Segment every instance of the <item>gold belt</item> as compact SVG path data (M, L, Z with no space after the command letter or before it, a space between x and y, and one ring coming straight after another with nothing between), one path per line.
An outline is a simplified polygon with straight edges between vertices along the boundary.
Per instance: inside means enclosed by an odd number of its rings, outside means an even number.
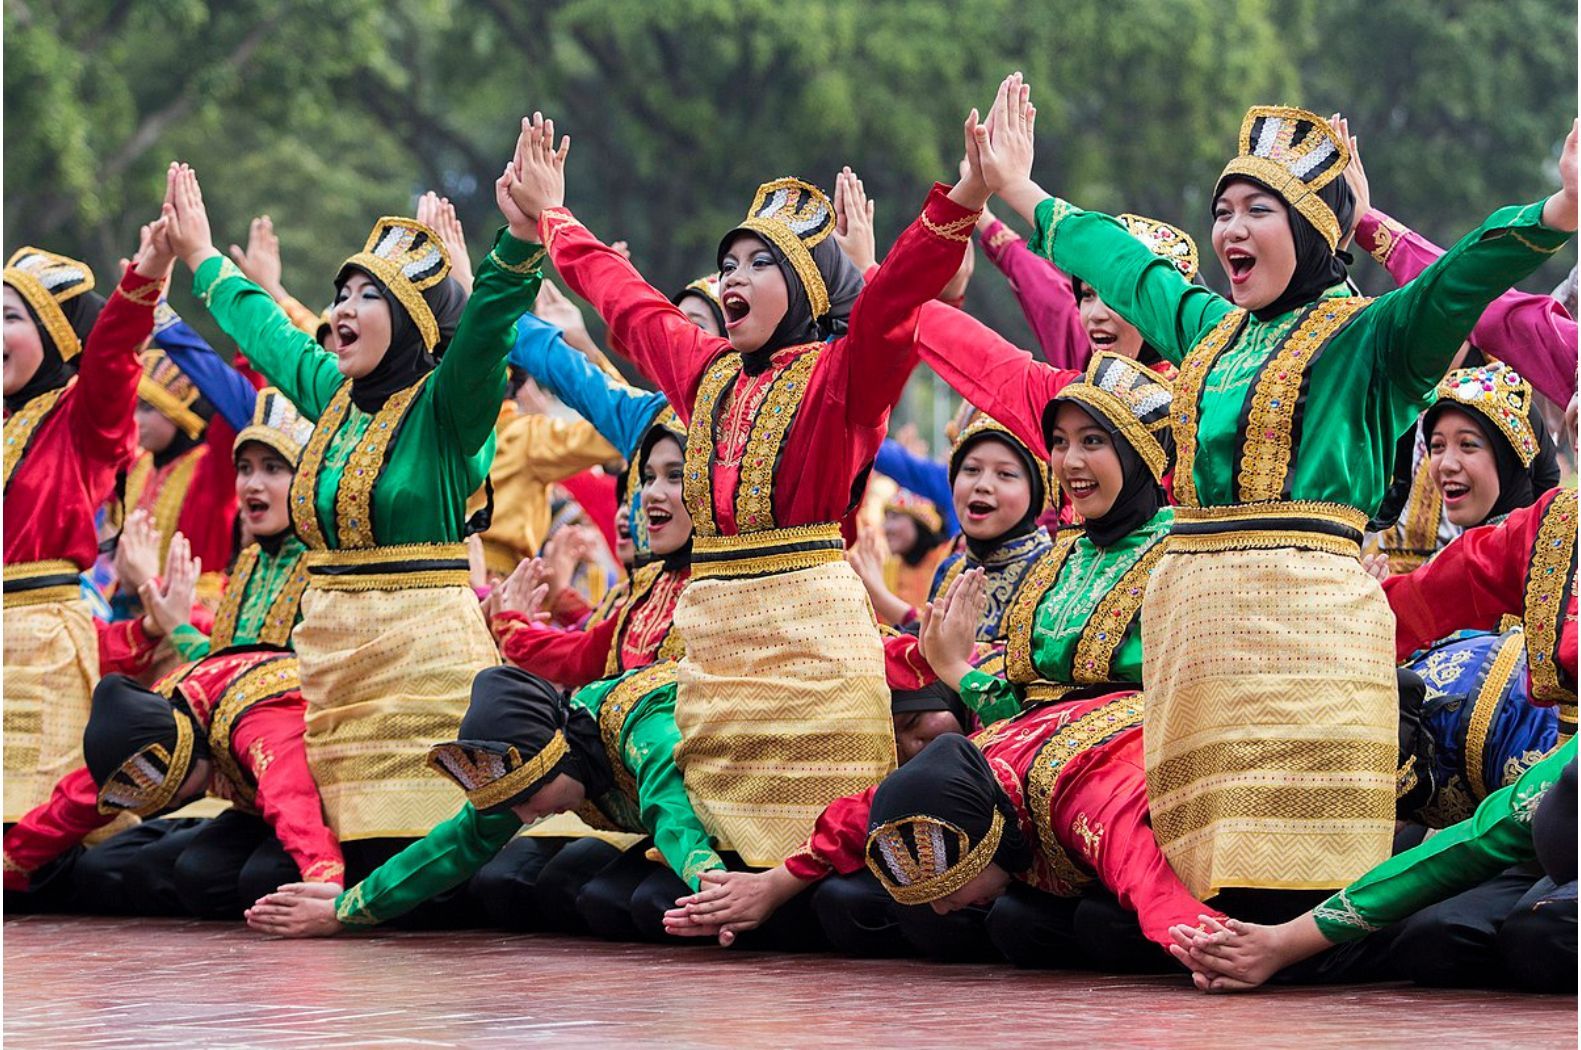
M71 601L81 596L80 571L75 563L69 560L60 559L4 565L3 578L3 605L12 608Z
M359 549L315 550L306 553L306 564L312 586L320 590L351 591L423 589L471 585L466 547L462 544L408 544Z
M844 542L838 523L816 524L727 536L698 536L694 538L691 562L693 579L758 577L793 572L842 560L844 555Z
M1310 501L1284 501L1203 508L1176 507L1173 527L1166 541L1168 553L1216 553L1228 551L1289 548L1325 552L1358 559L1368 516L1344 504Z
M1026 684L1024 694L1024 703L1028 705L1058 700L1073 691L1077 687L1070 685L1040 680Z

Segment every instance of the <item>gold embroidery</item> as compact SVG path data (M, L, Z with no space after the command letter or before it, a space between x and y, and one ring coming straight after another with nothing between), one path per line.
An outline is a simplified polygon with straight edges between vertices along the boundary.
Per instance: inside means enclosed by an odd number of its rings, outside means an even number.
M112 294L119 294L128 301L141 306L153 307L157 305L163 290L163 282L157 280L133 290L128 290L123 286L118 286Z
M1005 612L1003 632L1006 640L1005 667L1006 679L1015 684L1029 684L1039 679L1031 657L1035 613L1043 597L1054 584L1081 533L1073 530L1056 538L1054 546L1037 560L1027 572L1013 602Z
M1197 426L1201 397L1207 376L1215 362L1239 332L1248 315L1245 310L1235 309L1227 313L1185 357L1174 382L1175 389L1172 408L1172 423L1177 453L1173 482L1174 495L1182 507L1194 507L1199 504L1193 475L1197 441Z
M972 230L981 214L980 211L942 224L934 222L925 212L921 215L921 222L924 228L943 239L964 243L970 240Z
M1077 815L1070 828L1072 836L1081 840L1083 853L1088 861L1095 861L1105 830L1101 822L1089 821L1087 813L1083 812Z
M316 501L317 482L329 444L343 423L351 405L351 381L340 386L320 416L304 449L290 489L290 517L296 533L310 549L323 550L328 546L319 518Z
M651 665L635 672L611 688L598 709L598 720L601 739L615 778L615 789L624 795L635 805L640 805L636 781L624 757L621 744L625 725L635 707L652 692L675 681L676 668L673 663L665 662Z
M616 616L616 621L605 663L604 676L609 677L619 673L622 641L628 619L634 607L647 598L664 570L663 562L654 562L640 568L632 575L627 600L622 603Z
M237 676L225 687L213 709L207 734L211 758L218 772L236 788L241 802L251 807L256 801L256 783L244 773L231 750L231 737L242 716L256 704L300 688L299 663L294 657L282 656L257 665Z
M309 580L305 552L298 555L290 567L288 580L272 602L266 615L266 621L260 633L259 641L264 644L284 646L288 644L296 621L302 598Z
M508 263L498 255L497 249L492 249L488 254L488 258L494 265L503 270L518 275L529 276L537 272L545 258L546 252L541 245L528 259L519 264Z
M1114 586L1100 599L1078 641L1072 663L1073 681L1083 684L1095 684L1113 680L1111 663L1141 608L1149 577L1165 552L1167 533L1156 538Z
M208 445L202 445L183 455L173 467L162 484L154 502L152 516L160 535L161 559L168 553L169 546L178 528L180 515L197 468L209 451Z
M322 590L348 591L394 590L468 586L469 579L466 564L466 550L463 544L423 544L419 543L366 548L310 551L303 555L303 562L316 587ZM361 567L368 571L343 574L319 571L330 567ZM417 569L410 564L415 561L438 561L447 563L445 567Z
M1240 502L1253 503L1282 500L1285 496L1284 486L1294 458L1294 429L1301 388L1306 373L1335 333L1372 301L1361 298L1329 299L1316 303L1270 356L1260 371L1250 401L1241 454L1241 466L1238 482Z
M212 652L230 647L234 637L243 597L259 559L260 548L255 543L244 549L237 557L229 582L215 613L210 642Z
M76 383L75 376L64 386L47 392L28 401L23 408L4 421L4 485L7 490L15 470L19 466L39 429L55 408L64 394Z
M1533 699L1548 701L1575 700L1575 691L1563 685L1557 660L1561 618L1567 615L1565 596L1576 575L1576 546L1577 492L1573 488L1559 491L1544 514L1532 549L1523 602L1523 618Z
M735 354L727 354L718 359L709 369L701 380L694 404L684 459L683 499L693 522L695 535L700 538L716 535L718 530L713 511L712 476L715 418L718 402L727 384L740 372L740 356Z
M823 351L823 343L803 352L773 378L751 425L750 435L742 457L735 500L737 531L744 532L776 528L773 510L773 484L775 469L787 433L807 391L810 377Z
M123 500L124 507L111 508L113 523L119 528L124 522L124 508L135 508L140 505L142 496L153 473L152 454L143 451L137 457L127 474Z
M987 239L985 247L991 250L1000 248L1006 244L1021 239L1016 233L1007 226L1001 225L1000 229Z
M229 279L238 278L252 283L230 258L220 256L220 265L213 280L207 286L200 290L198 294L206 306L212 306L210 298L214 291L220 284Z
M336 499L336 522L339 548L372 548L376 543L373 526L372 493L386 465L387 452L399 429L408 409L433 373L429 372L411 385L390 396L374 416L367 430L350 455L340 481Z
M1488 734L1503 697L1505 689L1514 671L1524 646L1524 637L1513 633L1504 639L1476 697L1466 732L1464 751L1464 766L1476 799L1480 801L1489 795L1484 773L1484 754Z
M902 904L926 904L948 896L980 875L991 861L1002 836L1004 824L1003 814L996 806L984 838L968 850L969 838L965 831L947 822L925 816L910 816L875 829L868 837L867 862L870 869L893 899ZM962 853L954 867L935 872L945 858L936 856L932 848L931 828L953 834ZM904 824L921 825L913 831L919 855L914 858L906 847L899 828ZM874 857L874 848L905 882L896 884Z
M552 252L555 239L563 228L583 225L569 211L562 207L545 209L540 218L543 236L543 246L547 252Z
M1381 265L1387 266L1390 258L1409 231L1406 227L1391 217L1379 213L1379 219L1374 235L1374 242L1369 254Z

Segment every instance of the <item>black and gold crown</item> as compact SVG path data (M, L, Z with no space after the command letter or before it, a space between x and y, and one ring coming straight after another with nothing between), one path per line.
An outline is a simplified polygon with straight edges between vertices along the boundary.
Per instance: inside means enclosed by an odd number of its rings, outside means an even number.
M482 812L507 806L518 796L538 784L568 754L569 746L563 731L556 730L539 753L524 758L518 746L486 741L455 741L436 745L428 751L427 763L430 768L452 780L463 789L474 808Z
M190 438L197 439L207 424L207 419L199 412L201 393L191 379L163 349L150 347L141 353L142 373L138 386L138 397L159 411Z
M867 866L894 900L904 905L922 905L947 897L980 875L994 858L1003 832L1005 818L997 807L983 839L973 847L967 832L955 824L925 815L910 816L883 824L869 834L865 851Z
M827 287L812 255L812 250L833 231L835 222L834 208L826 194L814 185L791 176L763 184L758 189L746 218L738 228L758 233L781 251L802 281L814 321L829 313L830 301Z
M1348 146L1335 133L1324 118L1304 109L1278 106L1254 106L1245 114L1239 135L1239 154L1225 167L1220 180L1237 174L1260 180L1304 216L1323 235L1331 250L1336 249L1342 233L1336 213L1316 192L1340 176L1350 159Z
M265 387L257 393L251 422L237 435L232 448L238 451L244 443L253 442L262 444L276 451L295 468L299 463L301 452L311 435L313 424L299 413L295 405L275 387Z
M193 720L184 712L172 708L175 732L173 749L162 742L150 743L138 750L106 778L98 793L97 807L100 813L114 814L126 811L141 817L153 816L168 807L191 770L195 748Z
M1169 380L1134 360L1108 351L1093 353L1081 380L1067 384L1054 400L1078 402L1101 415L1131 444L1156 479L1161 481L1171 468L1173 443L1169 425L1169 413L1172 400L1172 385Z
M1122 213L1116 217L1134 237L1140 240L1155 254L1173 263L1188 281L1196 277L1199 264L1198 250L1194 240L1180 228L1166 222L1130 213Z
M3 271L3 282L12 286L29 304L52 340L62 360L70 360L82 351L81 341L61 309L61 304L92 290L95 284L94 273L84 262L32 247L21 247L11 255Z
M1033 465L1042 484L1043 506L1031 508L1036 513L1054 504L1058 490L1057 483L1045 459L1039 456L1018 437L1000 422L985 412L973 409L959 429L952 443L950 462L950 477L954 477L957 462L966 446L981 436L990 435L1022 452Z
M1532 385L1514 370L1501 363L1493 362L1479 367L1452 371L1437 386L1438 407L1453 407L1474 412L1493 425L1509 442L1524 467L1529 467L1539 452L1538 439L1531 420Z
M436 232L423 224L409 218L386 216L377 221L362 251L348 258L341 268L355 267L366 271L381 281L406 309L420 333L425 349L432 351L440 342L440 329L432 309L421 292L440 283L451 273L451 262L448 251Z

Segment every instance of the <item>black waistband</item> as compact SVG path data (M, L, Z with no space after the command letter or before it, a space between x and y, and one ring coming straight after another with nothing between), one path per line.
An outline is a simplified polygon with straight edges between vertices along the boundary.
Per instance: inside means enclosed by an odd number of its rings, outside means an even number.
M352 565L308 562L309 575L330 576L357 576L444 571L470 571L466 559L393 559L385 562Z
M1336 521L1319 519L1297 515L1276 515L1268 514L1245 519L1204 520L1184 521L1177 518L1171 526L1171 535L1190 536L1226 535L1250 531L1288 531L1330 536L1359 544L1364 537L1361 531Z
M751 559L828 551L844 551L844 543L839 539L779 543L734 550L698 550L694 547L691 560L695 564L721 563Z
M77 574L61 573L4 581L2 594L18 593L54 587L77 587L80 583L80 578Z

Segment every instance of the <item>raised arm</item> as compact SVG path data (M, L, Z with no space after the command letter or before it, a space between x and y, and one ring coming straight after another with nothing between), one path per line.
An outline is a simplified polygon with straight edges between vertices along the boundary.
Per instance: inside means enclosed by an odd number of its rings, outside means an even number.
M75 395L67 400L72 440L84 458L97 462L118 465L128 458L136 433L131 417L136 406L138 381L142 373L138 352L152 329L155 302L160 294L165 272L139 273L139 268L149 269L163 263L158 260L146 268L141 261L126 272L99 315L81 350Z
M212 404L235 432L250 425L257 392L246 377L222 360L199 334L162 300L156 307L153 340L192 381L202 395Z
M979 223L978 236L985 255L1005 276L1047 361L1056 367L1079 370L1084 368L1091 349L1080 315L1070 278L1045 258L1034 253L1022 237L985 211L986 224Z

